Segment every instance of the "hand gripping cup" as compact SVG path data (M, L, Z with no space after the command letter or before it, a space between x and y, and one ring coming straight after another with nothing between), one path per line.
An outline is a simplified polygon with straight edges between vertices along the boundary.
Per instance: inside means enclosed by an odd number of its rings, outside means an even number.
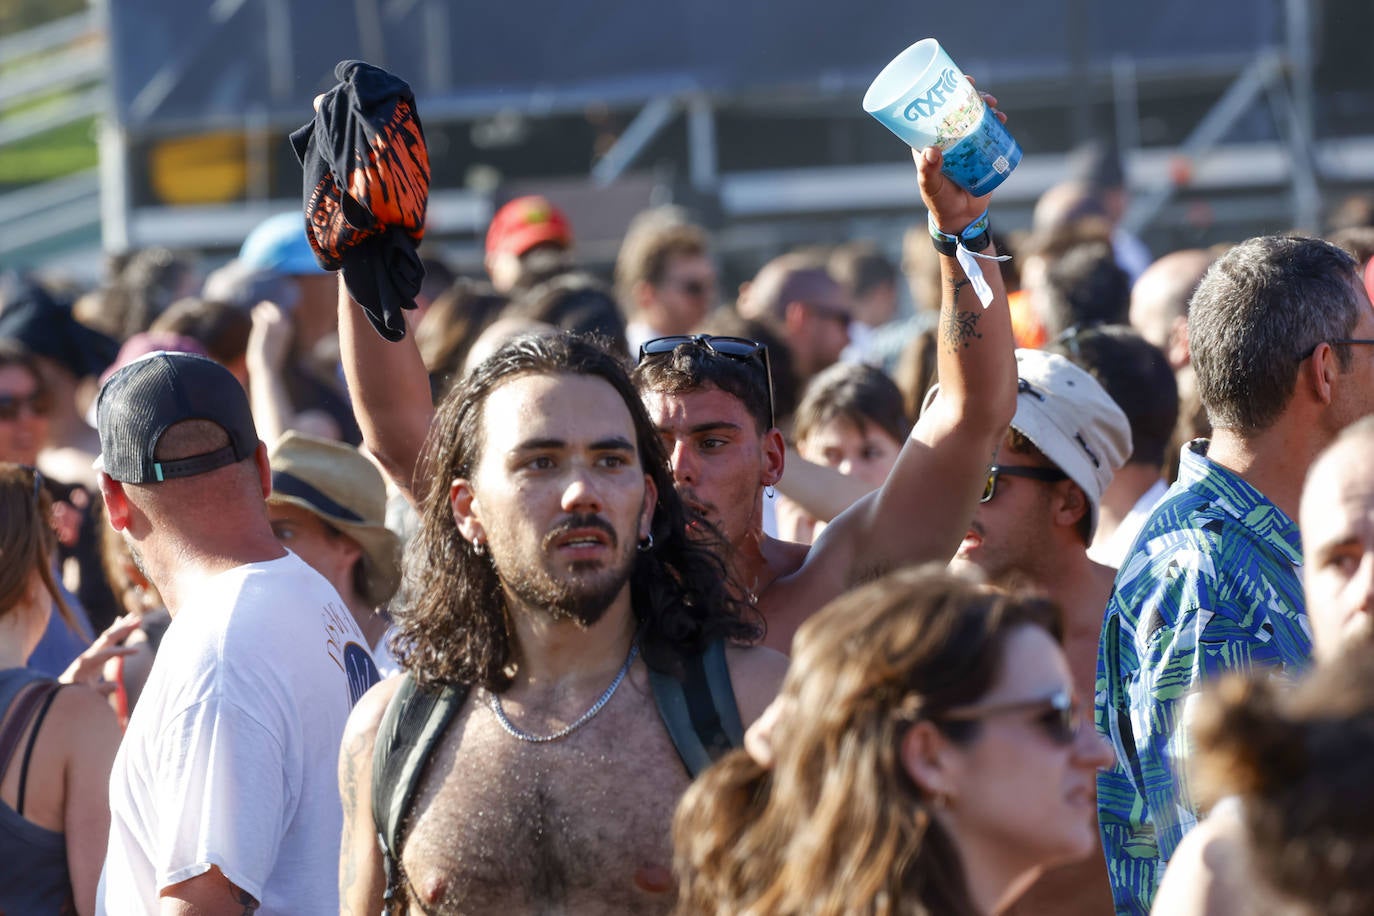
M935 39L927 38L913 44L891 61L875 78L863 98L864 109L915 150L937 145L943 152L943 174L977 197L988 193L1001 184L1022 159L1020 147Z

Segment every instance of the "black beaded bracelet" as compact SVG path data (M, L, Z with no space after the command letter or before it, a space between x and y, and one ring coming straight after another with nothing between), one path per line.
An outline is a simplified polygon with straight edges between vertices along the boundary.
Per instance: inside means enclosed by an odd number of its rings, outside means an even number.
M961 242L966 249L973 252L981 252L991 245L990 226L987 211L967 227L958 235L948 234L937 227L931 213L928 224L934 247L941 255L955 257ZM972 236L967 236L967 232L974 229L981 230Z
M932 235L932 241L935 248L940 254L950 257L955 257L961 240L957 237L938 238ZM982 252L992 243L989 229L984 229L979 235L963 240L963 247L972 252Z

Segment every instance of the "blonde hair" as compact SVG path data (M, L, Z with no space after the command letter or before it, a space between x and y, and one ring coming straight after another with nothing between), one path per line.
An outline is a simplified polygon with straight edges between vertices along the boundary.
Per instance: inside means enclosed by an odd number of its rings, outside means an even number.
M680 914L934 914L956 916L975 913L955 843L932 816L932 798L910 778L900 758L901 737L916 719L930 719L952 740L963 743L975 737L977 723L940 721L939 712L978 701L998 678L1007 634L1021 625L1039 625L1058 638L1058 611L1048 600L1013 597L936 570L904 570L854 591L833 602L800 628L781 696L793 704L793 714L783 714L772 733L774 764L766 769L743 751L735 751L701 776L682 798L673 824Z
M50 522L52 509L50 497L44 488L35 481L42 481L34 469L18 464L0 462L0 616L12 612L23 600L27 592L30 573L36 568L60 615L71 629L77 629L76 621L53 577L51 562L56 545L56 536Z

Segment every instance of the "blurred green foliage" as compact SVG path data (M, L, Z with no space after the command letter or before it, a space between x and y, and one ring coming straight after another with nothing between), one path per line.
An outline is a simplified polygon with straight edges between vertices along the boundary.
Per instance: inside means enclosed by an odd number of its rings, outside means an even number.
M97 145L94 141L95 118L87 118L27 139L0 147L0 187L46 181L95 167L98 161Z
M12 187L49 180L95 167L98 161L95 118L86 118L26 139L0 146L0 188ZM84 11L88 8L88 0L0 0L0 37L24 31ZM0 111L0 118L40 106L52 100L52 95L40 94L10 104L7 111Z

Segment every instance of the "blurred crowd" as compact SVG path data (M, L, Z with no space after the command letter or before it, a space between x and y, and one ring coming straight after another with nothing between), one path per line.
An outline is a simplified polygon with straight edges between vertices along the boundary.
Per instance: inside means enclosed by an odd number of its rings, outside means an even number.
M526 195L499 207L484 237L484 276L460 276L432 246L403 344L381 342L310 248L299 211L264 220L222 267L191 253L152 248L110 257L102 284L81 289L60 277L5 275L0 283L0 803L0 912L149 912L210 874L221 899L195 912L375 912L385 888L395 912L1012 913L1366 913L1374 910L1363 751L1374 734L1374 425L1374 200L1347 200L1320 239L1278 235L1202 249L1153 252L1120 225L1128 198L1119 161L1096 147L1040 199L1028 231L991 231L993 299L980 305L920 212L902 239L853 239L777 253L735 290L723 285L711 233L681 207L652 208L631 221L609 277L578 263L577 228L550 199ZM456 710L465 743L440 744L443 772L425 770L401 851L376 843L373 755L392 696L407 676L422 688L463 683ZM623 746L605 730L658 728L649 674L718 639L726 643L744 744L696 778L673 725ZM298 723L257 682L312 651L318 640L348 685L340 705L291 680L279 687L306 711ZM319 834L344 838L314 861L297 849L298 810L314 806ZM568 466L556 525L521 503ZM930 220L957 221L965 206L920 173ZM606 656L567 654L615 618L617 604L636 625L607 635ZM722 620L647 616L641 606L734 607ZM241 748L220 760L218 722L229 737L274 747L266 764ZM642 465L634 500L598 476ZM602 600L577 576L624 565ZM289 550L323 580L267 569ZM245 827L220 806L265 807L272 817ZM566 550L571 584L546 571ZM557 608L533 624L516 606ZM253 630L210 623L211 609ZM563 823L605 816L597 831Z

